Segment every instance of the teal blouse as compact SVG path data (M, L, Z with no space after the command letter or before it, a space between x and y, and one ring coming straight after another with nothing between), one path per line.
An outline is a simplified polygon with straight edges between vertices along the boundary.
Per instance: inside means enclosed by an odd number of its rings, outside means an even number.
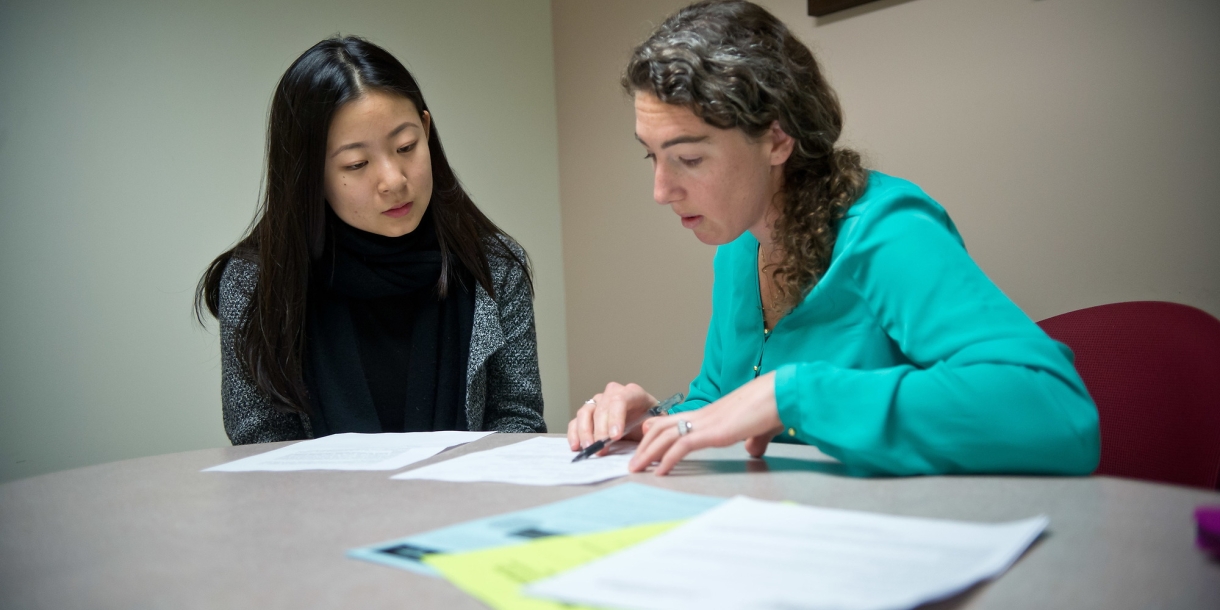
M842 221L828 270L803 301L768 332L764 331L757 268L758 242L749 232L718 249L714 262L713 310L700 375L690 384L689 397L675 412L700 408L760 375L775 370L775 394L784 437L814 445L857 474L1024 473L1084 475L1094 471L1100 455L1096 408L1075 369L1071 350L1051 339L996 287L970 257L947 212L915 184L872 171L866 191Z

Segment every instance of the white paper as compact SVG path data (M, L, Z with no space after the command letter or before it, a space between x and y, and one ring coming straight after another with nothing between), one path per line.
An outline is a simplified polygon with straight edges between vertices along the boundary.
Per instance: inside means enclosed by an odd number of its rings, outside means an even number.
M492 432L439 431L432 432L364 434L356 433L337 434L302 442L206 469L203 472L299 471L306 470L395 470L433 456L447 448L467 443L486 436Z
M566 438L537 437L525 441L485 451L465 455L398 474L391 478L402 480L416 480L421 479L457 482L497 482L527 485L570 485L595 483L628 474L627 466L636 444L627 442L613 443L611 454L573 462L576 453L571 450Z
M571 603L620 608L663 609L761 608L810 609L900 609L942 599L1004 572L1045 528L1049 521L1045 516L1001 524L984 524L900 517L760 501L739 496L662 535L612 555L526 587L527 594Z

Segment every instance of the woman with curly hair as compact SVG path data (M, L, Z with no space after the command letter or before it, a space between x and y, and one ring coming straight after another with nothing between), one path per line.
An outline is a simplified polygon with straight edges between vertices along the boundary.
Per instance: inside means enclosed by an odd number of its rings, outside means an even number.
M637 135L654 167L654 199L672 209L701 242L718 246L714 264L713 308L700 375L691 383L688 399L665 416L647 419L639 432L627 428L658 401L639 386L612 383L582 406L567 433L574 452L603 438L642 438L630 468L639 472L659 461L655 474L663 475L692 450L744 441L751 456L760 457L773 438L815 445L856 474L1022 473L1087 475L1099 461L1098 415L1066 347L1052 340L994 285L970 257L946 211L913 183L863 168L858 153L835 146L842 129L841 107L808 48L769 12L747 1L713 1L696 3L670 16L632 55L621 84L634 98Z

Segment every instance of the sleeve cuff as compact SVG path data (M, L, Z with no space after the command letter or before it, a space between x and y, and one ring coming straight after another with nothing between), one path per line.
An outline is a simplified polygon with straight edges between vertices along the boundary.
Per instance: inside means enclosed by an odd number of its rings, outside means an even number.
M668 414L673 414L697 410L709 404L707 401L695 399L691 400L688 400L670 409Z
M774 389L778 416L785 429L777 436L790 441L797 440L809 444L810 440L802 435L800 428L801 414L799 397L800 393L797 380L798 365L794 363L784 365L776 369Z

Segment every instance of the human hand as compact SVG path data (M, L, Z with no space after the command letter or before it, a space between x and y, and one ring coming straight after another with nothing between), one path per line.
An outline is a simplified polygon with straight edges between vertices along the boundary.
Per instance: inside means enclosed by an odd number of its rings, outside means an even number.
M690 452L707 447L724 447L746 439L746 450L752 457L762 457L771 439L783 430L783 424L779 419L774 389L775 372L757 378L701 409L647 420L643 426L644 436L629 465L629 471L640 472L656 461L660 462L654 472L657 476L665 475ZM680 419L692 424L687 435L679 435L677 424Z
M606 387L604 391L596 395L579 409L574 419L569 423L567 436L572 450L578 451L599 440L609 438L615 440L626 438L633 440L639 439L643 433L638 429L629 431L625 429L627 423L635 420L644 415L648 409L657 404L657 400L641 387L635 384L622 385L611 381Z

